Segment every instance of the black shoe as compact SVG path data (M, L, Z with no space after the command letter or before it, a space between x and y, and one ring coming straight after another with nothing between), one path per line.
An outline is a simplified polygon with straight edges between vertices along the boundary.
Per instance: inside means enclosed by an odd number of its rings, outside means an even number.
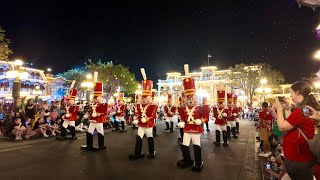
M69 137L71 138L67 138L70 140L77 140L78 137Z
M119 131L121 132L126 132L126 129L122 130Z
M194 166L192 167L192 171L197 172L201 172L203 168L203 164L204 164L202 161L201 163L197 164L199 163L194 163Z
M186 168L191 166L195 163L194 162L193 160L180 160L177 162L177 166L181 168Z
M90 147L86 145L82 145L81 148L81 150L88 151L94 151L94 148L92 146Z
M142 153L139 155L129 155L129 159L131 160L135 160L144 158L144 154Z
M221 145L221 143L219 142L214 142L215 146L216 147L220 147Z
M193 145L194 152L195 162L192 168L192 171L195 171L200 172L203 168L203 164L204 164L202 160L201 149L202 148L198 145Z
M106 146L104 145L105 146L93 147L93 151L97 151L106 150Z
M178 138L178 141L182 141L182 138Z
M56 137L56 140L67 140L68 138L64 136L60 136Z
M149 154L147 155L147 159L154 159L155 157L156 151L154 151L154 154Z
M207 132L210 132L210 129L206 129Z
M184 145L180 145L181 151L182 151L183 159L178 161L177 164L178 167L183 168L189 167L193 165L194 161L192 159L191 161L189 147Z
M153 133L153 137L157 137L158 135L158 133L154 134Z
M225 147L229 146L228 145L228 143L223 143L222 145Z

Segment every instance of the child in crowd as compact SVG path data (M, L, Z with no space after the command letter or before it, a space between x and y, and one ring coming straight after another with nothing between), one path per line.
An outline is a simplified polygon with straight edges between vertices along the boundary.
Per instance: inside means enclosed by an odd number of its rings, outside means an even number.
M15 124L13 129L12 132L14 136L15 134L15 140L22 140L21 136L22 134L25 130L26 129L23 125L20 118L16 118L15 120Z

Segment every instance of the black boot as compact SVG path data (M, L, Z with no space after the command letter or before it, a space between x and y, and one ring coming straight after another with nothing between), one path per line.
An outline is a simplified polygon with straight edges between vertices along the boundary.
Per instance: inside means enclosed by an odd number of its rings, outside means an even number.
M156 151L154 151L154 138L153 137L149 137L148 139L148 143L149 153L147 156L148 159L154 159L155 157Z
M125 132L126 131L125 126L125 122L123 121L121 121L122 130L121 128L120 132Z
M178 161L177 164L178 167L183 168L189 167L193 165L194 161L192 160L191 159L190 154L189 147L181 144L182 145L180 145L183 157L183 159Z
M144 158L144 154L140 151L142 151L142 138L141 140L140 136L137 135L136 138L135 150L135 154L130 154L129 157L130 160L136 160L142 158Z
M224 146L226 146L224 147L228 146L228 143L227 132L225 131L222 132L223 136L223 142L224 140L223 145Z
M66 127L65 129L62 125L61 130L61 136L56 137L57 140L66 140L67 139L66 134Z
M195 162L192 168L192 171L196 171L199 172L203 169L203 165L204 163L202 162L201 147L198 145L193 145L194 151Z
M166 129L164 130L170 130L169 126L169 122L165 122L166 125Z
M231 129L233 137L232 135L233 138L238 138L238 136L236 134L236 127L234 127Z
M86 135L86 145L82 145L81 148L81 150L92 151L93 151L93 135L91 133L87 132Z
M118 120L117 122L115 119L114 124L115 125L112 131L118 131L119 129L119 125Z
M206 124L206 131L209 132L210 132L209 126L209 122L204 123Z
M173 132L173 124L174 124L171 120L170 125L170 132Z
M104 135L103 135L99 133L98 134L98 147L94 147L95 152L96 151L105 150L106 148L106 146L104 144Z
M221 141L220 143L221 136L221 132L218 130L215 131L216 137L216 142L214 143L216 147L222 146L221 145Z
M137 128L135 124L132 123L132 127L130 128L135 129Z
M153 129L153 137L157 137L158 135L156 126L154 126Z
M239 122L236 122L236 133L240 134L239 133Z
M68 139L72 140L76 140L77 139L76 134L75 127L71 126L70 128L71 136L73 136Z
M178 138L178 140L183 142L183 135L184 133L183 128L180 128L179 130L180 132L180 136L182 137Z
M231 130L230 126L227 126L227 138L231 138Z

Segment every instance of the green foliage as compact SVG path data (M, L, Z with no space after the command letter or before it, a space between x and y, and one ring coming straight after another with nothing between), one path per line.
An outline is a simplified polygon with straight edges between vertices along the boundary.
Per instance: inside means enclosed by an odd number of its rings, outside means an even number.
M13 51L9 48L9 44L12 42L10 40L6 38L5 33L5 29L4 31L0 25L0 60L3 60L8 61L9 59L9 55L13 53Z
M248 96L249 94L250 102L252 102L252 98L256 89L261 86L260 80L264 78L267 79L267 86L271 88L278 88L280 83L284 82L284 78L283 74L279 71L272 69L270 65L268 64L262 63L264 64L250 64L252 65L244 64L238 64L234 66L236 67L229 67L229 72L225 74L226 79L228 79L231 86L235 88L239 88L243 90Z
M129 69L120 64L115 65L111 62L113 61L107 62L103 62L99 60L95 63L90 60L88 60L85 64L89 72L93 74L94 71L98 72L98 81L102 82L104 85L104 91L106 94L105 98L108 100L117 90L119 86L122 86L125 93L128 94L133 94L137 89L137 84L138 84L133 73L130 73Z

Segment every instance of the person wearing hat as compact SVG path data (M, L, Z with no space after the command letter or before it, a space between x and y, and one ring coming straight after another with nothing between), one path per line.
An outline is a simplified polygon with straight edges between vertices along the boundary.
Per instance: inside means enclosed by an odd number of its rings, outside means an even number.
M239 133L239 119L241 112L241 107L237 106L237 102L238 96L235 94L233 94L233 104L235 109L234 111L236 114L235 118L236 128L236 133L240 134Z
M176 114L178 113L177 110L178 110L177 107L173 106L172 103L172 94L168 94L168 101L166 106L164 106L164 110L166 119L165 121L166 125L166 129L164 130L170 130L170 132L173 132L173 124L174 124L173 120L176 119ZM170 126L169 124L170 122Z
M189 71L188 65L187 64L184 66L186 77L183 81L183 85L186 99L186 105L184 109L184 121L180 121L178 124L179 127L183 127L184 129L183 141L181 145L180 145L183 157L183 159L177 162L177 167L184 168L192 166L192 171L196 171L200 172L202 170L203 166L201 151L201 144L200 137L203 131L203 124L209 120L203 117L207 117L207 115L201 113L201 107L197 105L197 97L195 93L195 86L194 79L188 77ZM190 142L192 140L195 161L191 160L189 148Z
M185 103L185 96L183 91L181 94L181 97L179 97L179 104L178 111L179 115L178 119L178 123L181 122L183 122L185 119L184 115ZM178 127L178 125L176 126L179 128L180 134L180 138L178 138L178 141L183 141L183 134L184 132L182 127Z
M138 125L138 133L136 137L135 146L135 150L134 154L130 154L129 157L130 160L136 160L142 158L144 158L144 154L142 152L142 142L144 135L146 135L148 142L149 153L147 156L148 159L154 159L155 157L156 152L154 146L153 128L155 125L155 121L157 114L157 105L153 104L152 101L152 89L153 83L151 80L147 80L144 68L141 68L141 72L144 80L142 82L142 95L141 104L138 105L138 119L134 120L133 123Z
M133 120L137 120L138 118L138 107L140 103L140 98L139 94L136 94L135 97L134 109L134 113ZM135 125L137 124L132 123L132 127L131 128L135 129L139 128Z
M71 95L67 98L68 102L68 103L65 108L65 113L62 117L63 121L64 119L61 129L61 136L59 136L55 139L59 140L63 140L67 139L66 134L67 136L67 130L68 126L70 126L71 138L68 139L72 140L76 140L77 139L76 134L75 125L75 121L77 121L78 116L79 106L75 105L75 100L78 90L76 89L71 89L69 95Z
M119 92L118 95L118 102L116 106L116 121L121 123L122 129L121 128L120 132L124 132L126 131L125 126L125 118L126 110L127 106L125 104L123 100L124 95L123 92Z
M157 137L158 136L157 129L157 125L158 113L157 114L156 112L156 117L154 121L155 121L155 123L153 129L153 137ZM155 99L155 91L153 91L151 92L152 104L155 105L157 108L157 112L158 112L159 108L155 102L154 97Z
M208 121L205 123L206 127L206 131L209 132L210 132L209 125L209 120L210 111L210 107L207 103L207 97L203 97L202 100L201 112L205 115L207 116L203 118L205 118L208 119Z
M106 120L106 114L108 110L108 104L102 102L103 100L102 96L103 92L103 84L100 82L94 82L94 91L93 102L91 105L90 112L89 110L89 114L85 115L88 116L90 124L88 130L86 134L86 145L81 145L81 150L92 151L97 151L104 150L107 148L104 144L104 133L103 124ZM98 133L98 147L94 147L93 144L93 134L95 129Z
M232 133L232 137L234 138L238 138L238 136L236 134L236 127L235 118L238 116L237 111L233 104L233 93L227 93L227 104L228 102L227 111L227 134L228 138L231 138L231 131Z
M217 93L218 100L218 104L217 107L213 107L213 112L215 120L214 125L215 123L216 129L215 133L216 137L216 142L214 143L216 147L222 146L221 145L221 132L222 134L223 142L223 146L228 146L227 130L226 125L227 127L227 111L224 106L225 98L225 91L223 90L218 90Z

